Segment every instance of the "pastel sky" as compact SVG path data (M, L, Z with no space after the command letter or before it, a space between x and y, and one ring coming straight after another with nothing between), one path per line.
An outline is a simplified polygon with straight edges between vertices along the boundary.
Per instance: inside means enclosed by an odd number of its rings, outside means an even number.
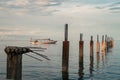
M65 23L68 23L69 25L69 33L74 36L75 34L79 35L79 33L95 35L98 34L102 35L105 34L111 35L119 39L120 35L120 0L0 0L0 35L24 35L35 36L33 35L46 36L59 36L59 37L63 36L64 27Z

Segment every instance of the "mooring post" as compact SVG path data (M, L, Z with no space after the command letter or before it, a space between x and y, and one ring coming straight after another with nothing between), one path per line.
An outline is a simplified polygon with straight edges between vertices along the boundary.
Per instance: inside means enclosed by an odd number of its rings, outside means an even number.
M112 48L112 38L110 36L110 48Z
M81 79L83 76L83 51L84 43L83 38L83 34L81 32L80 36L79 47L79 75Z
M96 46L96 52L99 53L100 53L100 44L99 39L99 35L97 35L97 39Z
M110 36L108 40L108 46L110 50L113 46L112 45L112 38Z
M99 64L100 56L100 44L99 39L99 35L97 35L97 39L96 46L96 54L97 52L96 56L97 64L97 70L99 68Z
M84 43L83 38L83 34L80 34L80 38L79 45L79 63L83 63L83 49Z
M8 79L17 80L22 80L22 54L27 53L31 51L29 48L23 47L9 46L8 45L5 49L5 51L7 55L7 74L6 78Z
M20 80L22 80L22 49L18 49L15 47L7 47L6 46L5 51L7 54L7 77L5 78L9 79ZM16 52L20 51L19 52L19 53Z
M68 24L65 24L65 41L63 41L63 47L62 60L62 72L67 73L68 73L69 59L69 47L68 34Z
M30 47L22 47L12 46L8 46L3 50L6 52L7 56L7 74L6 78L12 80L22 80L22 54L28 53L31 52L44 58L48 60L50 60L47 56L40 54L36 52L33 51L35 50L31 50ZM27 56L31 57L40 61L42 61L42 60L27 54L25 55L29 55ZM41 48L39 49L43 49L45 48Z
M115 47L114 46L114 40L115 39L111 38L111 48Z
M90 57L93 57L93 52L94 46L93 48L94 43L93 40L93 36L91 36L90 45Z
M93 44L94 46L93 36L91 36L90 45L90 73L92 76L93 66L93 48L94 50L93 46L94 48Z
M106 52L105 51L105 47L108 47L104 44L106 43L106 39L104 43L104 35L102 35L102 45L101 43L102 47L102 53Z
M21 80L22 80L22 54L17 55L13 56L10 54L8 54L7 57L7 79Z
M107 47L109 51L110 45L110 39L108 35L107 40Z
M107 53L108 49L108 38L106 34L105 36L105 50Z

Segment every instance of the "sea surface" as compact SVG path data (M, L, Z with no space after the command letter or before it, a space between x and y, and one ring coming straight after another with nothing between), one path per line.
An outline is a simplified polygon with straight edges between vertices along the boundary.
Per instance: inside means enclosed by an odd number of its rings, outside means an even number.
M120 80L120 42L119 40L115 40L114 43L114 48L109 50L109 52L105 53L104 54L100 52L100 56L98 59L98 56L96 54L96 40L94 43L94 61L91 68L90 61L90 55L89 57L90 51L89 44L89 40L85 40L84 43L84 63L83 74L79 75L79 40L70 40L69 66L69 72L67 76L62 76L62 40L57 40L59 41L55 44L49 44L33 45L29 43L29 40L12 40L2 39L0 42L0 80L6 80L6 60L7 56L5 52L4 53L4 48L7 46L12 46L35 47L39 47L48 48L43 52L39 52L37 53L43 54L49 57L50 59L51 60L47 60L37 55L32 53L28 53L28 54L43 60L44 61L40 61L32 58L26 55L23 55L22 63L22 80Z

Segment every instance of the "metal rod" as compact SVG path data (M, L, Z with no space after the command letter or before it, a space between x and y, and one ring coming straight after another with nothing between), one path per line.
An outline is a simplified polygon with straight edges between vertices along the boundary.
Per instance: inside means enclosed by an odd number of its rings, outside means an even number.
M26 48L30 48L41 49L46 49L48 48L36 47L28 47Z
M42 61L44 61L40 59L27 54L24 55L26 55L37 60Z
M84 40L83 39L83 35L84 34L80 33L80 41Z
M68 41L68 24L65 24L65 41Z
M50 60L48 57L42 54L36 53L38 52L31 51L31 52L36 54L48 60Z
M31 50L34 51L39 51L44 52L44 50Z

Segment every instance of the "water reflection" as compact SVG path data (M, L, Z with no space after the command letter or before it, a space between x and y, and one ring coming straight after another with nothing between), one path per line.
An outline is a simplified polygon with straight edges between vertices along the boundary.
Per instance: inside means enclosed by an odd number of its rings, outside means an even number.
M90 76L91 80L92 80L93 74L93 56L90 56L90 69L89 67L90 71Z
M78 80L83 80L83 74L84 76L83 68L84 70L83 63L83 57L81 57L79 63L79 76Z
M90 74L94 74L92 73L93 71L93 57L90 57Z
M102 63L104 66L104 60L105 52L102 52Z
M105 64L106 64L110 61L109 56L111 52L112 54L112 50L110 49L104 54L105 56Z
M62 72L62 80L69 80L68 72Z
M99 52L95 53L98 55L96 55L97 65L97 69L99 69L99 65L100 59L100 53Z

